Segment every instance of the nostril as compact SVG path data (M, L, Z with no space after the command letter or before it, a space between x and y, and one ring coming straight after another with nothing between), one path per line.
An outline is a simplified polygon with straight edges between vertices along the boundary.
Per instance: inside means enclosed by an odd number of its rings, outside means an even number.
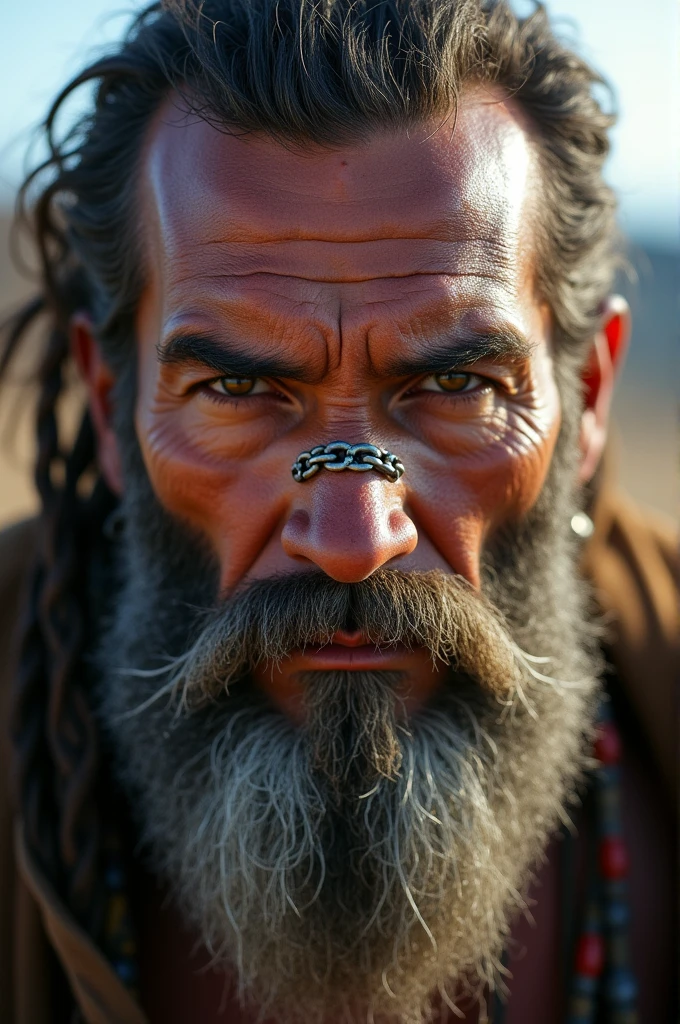
M416 546L418 538L417 531L414 522L406 513L403 509L397 508L390 511L387 518L388 530L389 534L394 538L400 548L403 548L410 553Z
M388 516L388 526L391 532L400 532L410 521L402 509L396 508L391 510Z
M297 509L291 515L288 522L290 528L302 532L308 532L310 525L310 514L304 509Z
M296 560L309 560L309 552L311 541L311 521L309 513L305 509L299 508L292 512L284 526L281 538L282 547L287 554Z

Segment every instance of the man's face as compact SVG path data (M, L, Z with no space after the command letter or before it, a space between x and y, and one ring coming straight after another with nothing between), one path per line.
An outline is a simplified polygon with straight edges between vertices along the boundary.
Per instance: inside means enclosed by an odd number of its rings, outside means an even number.
M236 971L242 992L281 1019L311 1021L384 1019L421 1020L434 992L479 991L490 980L526 875L573 790L592 713L593 664L569 521L576 473L575 403L561 407L553 371L549 312L534 291L535 211L540 184L531 142L511 105L473 92L461 101L456 126L432 124L328 152L227 135L166 105L148 136L140 203L147 281L137 319L139 360L134 432L120 413L125 543L120 545L120 586L99 651L99 710L153 863L220 966ZM301 484L292 479L291 465L301 451L336 440L377 444L400 457L406 471L396 484L375 473L321 473Z
M364 580L380 567L459 574L479 588L481 554L502 528L530 510L544 484L560 423L560 405L552 370L549 311L534 290L535 201L540 187L532 144L513 106L488 93L473 92L462 101L456 121L385 135L335 150L285 148L269 140L232 137L166 104L151 133L144 168L141 208L148 280L138 314L139 370L136 428L153 490L165 509L206 538L220 565L220 587L226 597L253 580L315 568L343 583ZM423 651L365 649L356 636L341 634L321 652L307 649L275 669L262 666L256 680L290 714L299 714L299 672L309 669L375 667L402 671L404 698L416 708L436 686L440 674ZM407 469L397 484L375 473L321 473L303 485L294 481L290 467L300 451L336 440L374 443L397 454Z

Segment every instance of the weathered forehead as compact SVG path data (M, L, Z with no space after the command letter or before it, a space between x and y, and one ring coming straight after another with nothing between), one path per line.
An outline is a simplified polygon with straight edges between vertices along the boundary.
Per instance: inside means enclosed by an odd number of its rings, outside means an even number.
M209 272L217 260L224 275L265 272L323 280L353 280L413 273L466 273L483 273L490 260L496 273L517 268L519 255L530 246L528 228L537 182L532 142L514 105L491 94L477 91L463 97L455 121L425 123L416 129L375 133L368 140L331 150L313 146L285 146L263 136L229 134L196 117L186 116L175 100L165 103L148 140L144 169L143 215L156 252L161 248L166 271L169 263L191 264L194 273Z

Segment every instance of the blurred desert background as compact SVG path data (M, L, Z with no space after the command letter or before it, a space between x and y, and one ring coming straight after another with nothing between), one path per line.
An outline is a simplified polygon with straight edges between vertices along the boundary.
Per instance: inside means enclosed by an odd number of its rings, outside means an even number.
M678 390L680 375L680 238L679 163L680 84L678 72L678 15L675 0L649 0L643 10L635 0L547 0L548 10L566 20L561 31L613 83L621 116L607 173L621 199L621 226L628 237L628 273L622 274L618 287L631 303L634 327L631 348L616 394L612 435L613 459L621 485L643 504L675 517L680 496ZM121 12L108 0L63 0L59 5L37 0L37 6L5 8L0 18L11 42L0 70L0 148L0 315L5 314L32 293L31 283L12 264L9 243L12 202L21 174L31 125L37 124L59 87L94 54L120 36L131 10ZM0 526L30 514L37 508L32 479L34 395L19 364L9 385L0 392ZM523 0L515 0L517 8L527 7Z

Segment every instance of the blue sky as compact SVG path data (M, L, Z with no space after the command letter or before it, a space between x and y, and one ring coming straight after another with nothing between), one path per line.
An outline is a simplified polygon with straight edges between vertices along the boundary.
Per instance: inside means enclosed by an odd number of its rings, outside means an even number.
M620 194L622 227L637 240L667 247L680 247L680 92L678 6L674 0L547 0L548 10L561 19L561 31L576 43L576 47L615 85L621 121L613 136L613 151L606 174ZM21 176L30 129L38 122L58 89L98 49L116 40L139 3L117 3L113 0L38 0L29 3L7 0L0 19L6 44L0 66L0 94L5 98L0 110L0 201L9 202ZM518 9L528 8L527 0L515 0Z

